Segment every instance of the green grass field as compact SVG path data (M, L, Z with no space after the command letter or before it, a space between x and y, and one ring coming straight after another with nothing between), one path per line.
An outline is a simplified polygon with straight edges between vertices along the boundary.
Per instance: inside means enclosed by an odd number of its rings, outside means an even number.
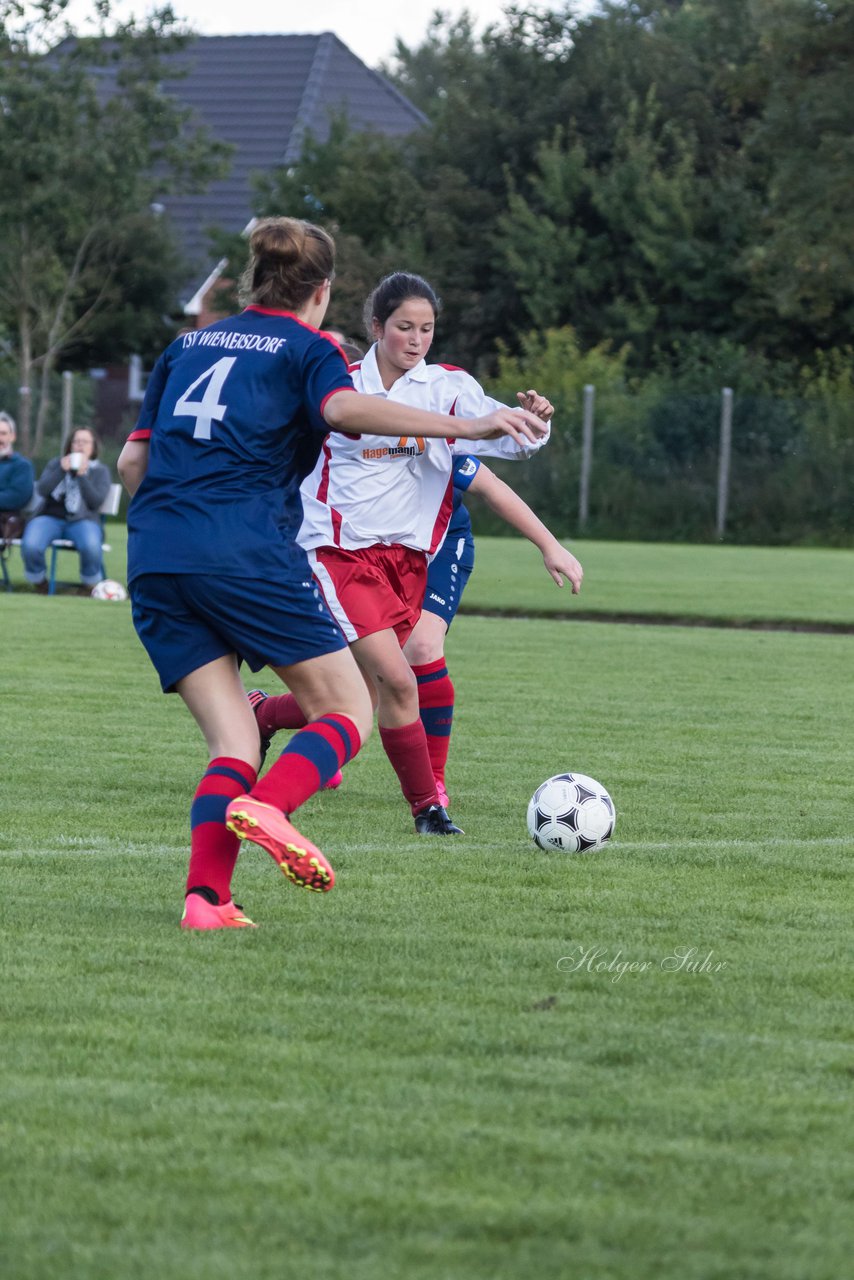
M805 624L854 629L854 551L836 549L766 548L568 541L586 571L582 594L573 598L568 588L558 589L544 570L541 557L534 547L520 538L478 538L477 565L464 597L463 610L473 612L507 610L530 615L604 616L650 616L664 620L704 620L724 625L759 623ZM108 574L124 581L126 529L121 523L109 521L108 536L112 550L106 557ZM60 555L59 574L67 582L74 576L76 557L71 553ZM9 563L13 584L23 584L20 557L15 551Z
M725 625L781 622L790 625L802 622L854 628L854 551L794 548L754 548L601 542L593 541L567 542L585 568L585 578L580 596L572 597L568 588L558 589L545 572L540 554L528 543L516 538L486 538L477 540L477 567L463 601L465 610L499 610L506 595L509 607L528 614L651 615L663 619L706 620Z
M850 1272L851 1087L850 872L854 697L851 636L461 616L447 646L459 698L449 783L463 839L419 842L376 736L346 771L342 788L309 801L299 819L336 865L338 886L326 897L291 888L257 847L245 847L235 893L261 928L228 934L186 935L179 930L190 796L205 763L201 740L177 699L163 697L132 630L128 605L0 594L5 660L3 707L2 1083L0 1087L0 1274L12 1280L658 1280L838 1280ZM531 609L529 598L610 612L854 622L852 553L580 545L585 594L575 603L550 583L530 548L484 540L466 604ZM524 831L527 800L541 779L573 767L607 784L619 809L616 837L606 850L581 858L537 852ZM123 578L119 539L107 571Z

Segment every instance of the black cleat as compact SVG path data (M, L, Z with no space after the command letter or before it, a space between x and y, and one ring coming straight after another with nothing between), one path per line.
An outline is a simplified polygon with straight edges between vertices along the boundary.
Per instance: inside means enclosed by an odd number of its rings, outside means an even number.
M416 832L420 835L433 836L446 836L460 834L464 834L463 830L453 823L444 807L436 802L418 811L414 816Z
M266 701L268 696L264 691L256 689L249 692L247 696L257 720L257 711L261 704ZM260 747L261 758L259 768L263 767L266 757L271 745L272 741L271 737L266 737L261 734L259 725Z

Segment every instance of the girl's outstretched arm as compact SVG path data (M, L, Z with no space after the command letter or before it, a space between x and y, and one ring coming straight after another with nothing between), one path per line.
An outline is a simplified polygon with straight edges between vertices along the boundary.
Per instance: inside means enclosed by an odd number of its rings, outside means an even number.
M508 485L482 463L469 486L469 491L480 495L495 513L520 532L539 549L543 557L545 567L558 586L563 587L564 577L571 582L573 595L579 593L583 577L583 569L579 562L557 539L522 498Z

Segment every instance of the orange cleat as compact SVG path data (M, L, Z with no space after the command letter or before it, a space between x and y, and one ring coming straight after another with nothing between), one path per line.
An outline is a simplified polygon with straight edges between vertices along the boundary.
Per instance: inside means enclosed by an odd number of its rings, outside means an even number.
M288 878L296 884L316 892L328 892L334 885L334 871L320 850L302 835L280 810L249 795L235 797L226 808L226 827L242 840L248 839L266 850Z
M241 907L230 900L226 903L214 906L199 894L190 892L186 897L184 911L181 921L181 929L206 930L233 928L253 928L258 927L242 911Z

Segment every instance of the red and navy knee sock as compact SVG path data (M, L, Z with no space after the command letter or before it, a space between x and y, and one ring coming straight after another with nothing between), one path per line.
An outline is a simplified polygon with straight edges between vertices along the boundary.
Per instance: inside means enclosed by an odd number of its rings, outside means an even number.
M216 896L217 904L228 902L231 896L231 881L241 841L225 827L225 810L231 800L251 790L257 779L256 770L246 762L221 756L211 761L197 788L191 809L191 852L186 891L203 891L202 896L209 898L210 892Z
M343 765L357 754L361 746L360 735L354 723L342 714L330 713L307 725L295 734L261 781L254 786L251 793L254 798L277 807L287 814L291 813L328 782Z
M379 727L380 738L389 760L399 780L403 794L409 803L413 814L438 800L436 786L431 764L426 734L422 722L419 718L411 724L400 727Z
M445 770L449 749L454 710L455 692L444 657L428 663L412 667L418 687L420 717L425 729L430 760L434 778L444 784Z
M255 705L254 710L261 738L270 738L281 729L296 729L305 727L307 721L294 695L289 693L280 695L270 695Z

